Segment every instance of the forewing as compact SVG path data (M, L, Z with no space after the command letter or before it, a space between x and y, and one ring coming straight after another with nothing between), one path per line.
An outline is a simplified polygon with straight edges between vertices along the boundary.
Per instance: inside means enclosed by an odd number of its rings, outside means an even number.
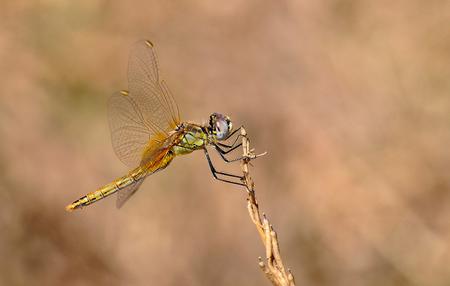
M130 54L128 72L128 76L130 96L134 99L136 103L139 107L143 116L144 121L155 130L167 133L175 128L180 123L180 119L178 107L165 82L160 79L156 54L152 43L148 41L140 41L135 44L132 49Z
M149 153L149 146L157 146L165 140L169 135L170 131L174 130L180 123L179 111L176 103L167 86L164 81L160 80L156 55L152 44L148 41L140 41L134 45L130 53L128 73L129 83L129 92L120 92L113 95L109 103L108 114L113 147L117 155L123 163L130 167L135 167L143 161L143 156L152 157L153 155Z

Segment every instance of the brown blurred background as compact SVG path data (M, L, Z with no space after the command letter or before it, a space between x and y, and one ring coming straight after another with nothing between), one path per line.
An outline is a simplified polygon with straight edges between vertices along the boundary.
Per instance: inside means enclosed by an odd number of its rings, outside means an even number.
M113 92L127 87L128 51L138 39L150 39L156 44L162 77L166 79L179 104L184 119L202 121L213 111L229 114L237 125L245 124L257 151L269 151L269 155L254 162L253 174L261 207L269 216L279 234L285 264L293 270L299 285L449 285L450 281L450 1L242 1L50 1L7 0L0 3L0 171L0 285L269 285L256 263L264 251L246 210L245 194L237 188L214 181L201 151L175 160L168 169L149 178L138 193L119 212L112 197L77 213L65 213L64 205L129 171L116 157L111 146L106 115L106 101ZM238 167L219 165L238 172Z

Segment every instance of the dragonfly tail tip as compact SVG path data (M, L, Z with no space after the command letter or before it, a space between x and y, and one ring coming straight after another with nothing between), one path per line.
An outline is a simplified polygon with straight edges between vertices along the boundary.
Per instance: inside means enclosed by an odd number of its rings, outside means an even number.
M69 205L65 207L67 208L65 208L67 212L72 212L75 208L76 207L72 204Z

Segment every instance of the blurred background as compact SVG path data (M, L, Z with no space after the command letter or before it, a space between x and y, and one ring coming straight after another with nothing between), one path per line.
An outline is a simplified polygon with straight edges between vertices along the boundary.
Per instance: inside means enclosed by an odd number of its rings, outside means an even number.
M114 91L127 88L128 52L135 41L148 38L156 45L162 77L168 82L185 120L205 121L212 111L230 115L236 126L244 124L257 151L268 151L268 155L255 161L252 171L260 204L278 232L285 265L293 270L298 285L449 285L450 281L450 28L450 1L366 1L344 0L320 1L131 1L3 1L0 5L0 132L2 139L0 145L0 285L269 285L257 264L257 257L265 254L256 231L247 215L245 193L238 188L214 181L201 151L176 159L166 170L148 178L136 195L119 212L112 197L76 213L65 213L65 205L129 171L116 157L111 146L106 113L107 100ZM225 166L214 156L220 168L239 173L239 166Z

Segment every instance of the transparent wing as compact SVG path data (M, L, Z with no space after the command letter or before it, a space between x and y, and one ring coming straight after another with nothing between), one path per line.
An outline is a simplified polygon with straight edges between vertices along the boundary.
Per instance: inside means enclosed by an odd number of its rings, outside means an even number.
M140 164L145 151L148 150L148 142L152 142L153 145L160 143L169 136L169 131L174 130L180 122L179 111L177 105L166 84L159 77L156 55L152 44L148 41L140 41L134 45L130 53L128 72L129 88L129 92L124 91L114 94L109 101L108 114L112 143L115 153L123 163L130 167L135 167Z
M129 200L132 195L134 195L141 185L146 177L164 169L168 164L167 162L165 165L161 165L160 168L159 168L143 177L132 184L118 191L117 195L116 208L120 208Z
M118 191L116 205L117 208L121 208L129 199L139 188L143 182L144 180L144 178L142 178L134 183Z
M118 157L123 163L132 168L138 166L140 163L143 152L151 138L155 137L158 133L155 129L148 125L144 119L139 107L133 98L132 98L124 91L113 94L109 101L108 108L108 116L111 135L111 139L114 151Z
M135 44L132 49L130 54L128 70L128 78L130 95L136 102L140 109L144 119L149 125L161 132L168 132L175 129L180 122L179 110L175 101L164 81L160 80L159 76L157 58L153 45L150 41L140 41Z

